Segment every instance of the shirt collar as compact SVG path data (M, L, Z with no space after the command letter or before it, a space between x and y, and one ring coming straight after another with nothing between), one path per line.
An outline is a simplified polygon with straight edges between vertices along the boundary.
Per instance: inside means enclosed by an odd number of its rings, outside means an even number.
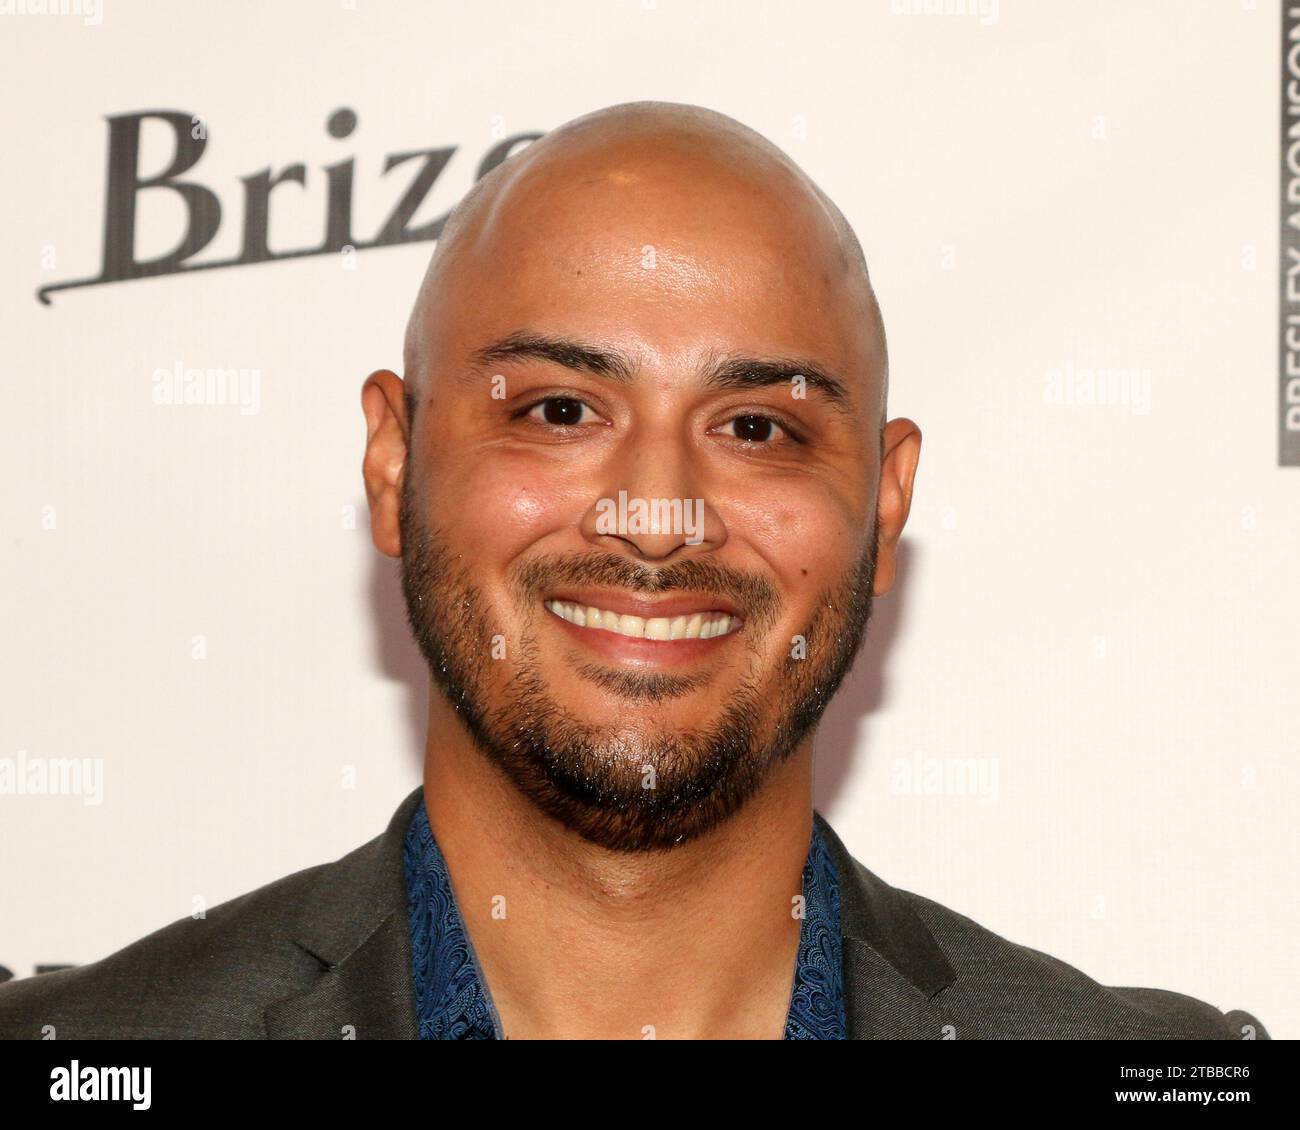
M431 831L422 791L405 836L404 853L419 1039L464 1040L503 1038L502 1028L455 899L446 864ZM784 1034L786 1040L846 1039L839 885L835 862L815 822L803 873L803 915L795 974Z

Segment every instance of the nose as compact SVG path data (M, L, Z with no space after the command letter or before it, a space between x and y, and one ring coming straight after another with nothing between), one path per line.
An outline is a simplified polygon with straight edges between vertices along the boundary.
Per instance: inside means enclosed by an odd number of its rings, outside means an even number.
M659 564L716 550L725 543L727 535L722 518L709 503L699 473L683 440L665 435L662 429L655 436L628 437L628 449L606 465L599 494L582 518L583 538L603 550L624 553L642 562Z

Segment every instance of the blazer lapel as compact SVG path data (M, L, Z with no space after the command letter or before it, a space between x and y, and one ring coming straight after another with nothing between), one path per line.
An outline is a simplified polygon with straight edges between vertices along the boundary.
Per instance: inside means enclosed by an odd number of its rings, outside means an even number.
M955 980L955 973L932 935L902 893L874 875L853 858L822 816L813 815L835 861L840 889L845 1001L849 1039L945 1039L949 1022L934 996Z
M272 1039L414 1039L418 1038L403 856L405 833L416 804L423 798L419 787L401 804L384 834L345 857L321 869L291 934L294 944L320 962L319 975L309 989L274 1001L264 1012L267 1032Z

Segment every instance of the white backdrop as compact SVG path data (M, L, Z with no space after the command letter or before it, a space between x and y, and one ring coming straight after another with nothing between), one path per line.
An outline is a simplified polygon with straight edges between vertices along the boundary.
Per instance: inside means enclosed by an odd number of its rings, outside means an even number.
M186 175L221 199L221 227L190 264L239 256L244 226L242 176L302 162L305 179L273 190L268 244L277 253L322 243L329 167L353 157L352 235L370 240L412 180L418 160L383 172L389 154L456 147L413 225L446 213L502 138L544 131L596 107L645 97L702 104L736 116L786 149L840 204L863 240L889 331L892 414L916 419L925 437L899 587L877 605L862 658L819 735L818 805L867 867L1110 983L1161 986L1255 1012L1275 1036L1300 1036L1296 685L1300 471L1276 465L1279 4L1252 0L986 0L970 14L925 15L925 0L385 3L105 2L99 16L20 14L0 13L5 169L3 317L0 786L63 759L84 759L90 775L58 795L0 792L0 964L25 977L39 965L90 962L166 923L371 839L418 779L425 673L405 630L395 565L369 546L361 478L360 381L381 364L400 369L401 330L432 245L424 242L56 291L39 303L37 288L101 273L109 116L169 109L197 119L209 144ZM244 403L158 404L157 370L245 369ZM176 246L188 219L174 191L140 193L136 255L148 259ZM156 120L142 131L141 175L167 167L175 136ZM1087 403L1087 371L1123 370L1126 382ZM325 123L342 106L358 116L350 137L331 137Z

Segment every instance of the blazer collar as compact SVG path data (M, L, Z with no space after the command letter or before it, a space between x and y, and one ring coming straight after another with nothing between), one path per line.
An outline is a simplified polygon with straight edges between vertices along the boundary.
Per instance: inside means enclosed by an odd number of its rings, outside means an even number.
M825 819L814 811L814 818L836 863L841 898L845 1007L849 1039L944 1039L947 1019L933 998L956 978L948 959L903 894L867 870L848 851Z
M264 1012L269 1037L288 1039L417 1039L410 933L402 854L407 826L424 793L419 786L400 804L382 835L334 863L318 869L290 932L295 945L320 964L322 973L308 990L276 1000ZM955 973L931 934L902 894L857 862L822 816L813 816L836 864L840 893L846 1015L849 1039L942 1039L945 1017L932 998L955 979Z

